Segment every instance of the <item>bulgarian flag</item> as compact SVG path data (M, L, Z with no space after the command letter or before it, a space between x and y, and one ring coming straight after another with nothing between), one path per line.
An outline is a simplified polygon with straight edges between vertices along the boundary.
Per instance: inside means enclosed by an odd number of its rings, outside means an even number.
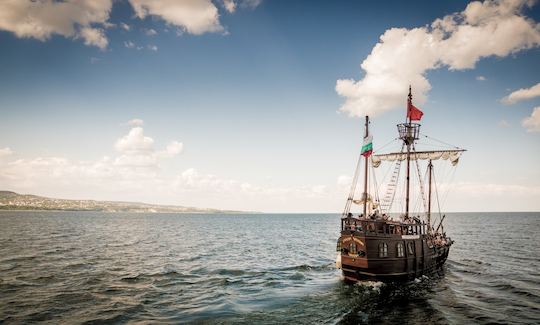
M372 137L373 136L369 135L368 136L364 138L362 147L361 152L362 156L366 157L366 158L370 156L371 155L373 150Z

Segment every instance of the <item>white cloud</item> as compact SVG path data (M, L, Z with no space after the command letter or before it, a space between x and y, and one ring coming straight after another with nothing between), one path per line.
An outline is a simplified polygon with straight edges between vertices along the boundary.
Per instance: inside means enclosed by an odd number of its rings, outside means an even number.
M133 119L127 123L133 126L127 134L116 141L115 148L121 155L114 159L113 164L117 166L131 167L138 168L138 172L144 171L153 174L159 167L159 163L162 159L175 157L183 151L183 144L177 141L170 142L164 150L158 151L154 149L154 140L150 137L144 135L144 130L142 127L143 121L139 119Z
M83 38L86 45L93 45L102 49L107 46L107 40L102 29L91 26L96 25L108 26L109 15L112 7L112 0L75 0L57 1L45 0L37 1L5 0L0 2L0 29L12 32L19 38L33 38L44 41L56 34L70 38Z
M120 27L125 30L128 31L130 31L131 27L127 24L122 22L121 24L120 22Z
M534 98L540 96L540 83L537 84L529 88L522 88L513 92L507 96L502 99L501 102L505 104L514 104L520 101L521 101Z
M173 157L179 154L183 151L183 143L181 143L177 141L171 141L167 146L165 150L159 152L158 155L159 157L168 158Z
M477 76L476 79L478 81L486 81L487 79L483 76Z
M235 0L223 0L223 5L227 12L228 11L230 13L234 13L236 9L237 4L233 1Z
M174 186L176 190L201 193L205 193L209 195L219 194L227 196L229 195L244 198L248 197L252 199L256 198L267 201L290 201L299 198L321 199L327 196L327 186L323 185L319 185L298 187L273 187L259 186L236 180L223 178L210 174L202 174L194 168L189 168L180 174L174 181Z
M182 1L172 0L129 0L135 11L137 16L142 19L149 15L155 16L159 17L168 23L177 26L191 34L199 35L208 32L220 32L224 30L219 21L219 16L217 7L209 0L186 0Z
M158 47L155 45L148 45L147 48L152 51L156 52L158 51Z
M330 191L326 185L316 185L296 187L275 187L255 185L247 182L200 172L193 168L186 169L182 172L166 172L160 165L164 160L172 158L182 153L183 143L172 140L163 150L156 150L154 140L144 134L144 130L139 126L135 126L125 135L119 138L114 144L119 155L112 157L105 157L92 161L79 161L58 157L42 157L8 160L12 151L8 148L0 149L0 155L7 159L0 159L0 183L3 187L21 192L38 194L55 197L78 198L92 198L112 200L143 201L147 202L176 204L193 206L253 210L285 211L290 204L300 202L301 211L311 210L324 199L340 191Z
M152 151L153 149L154 140L152 138L144 136L144 131L142 127L133 127L128 134L117 140L115 144L115 149L122 153L133 154L148 152Z
M86 27L80 30L80 34L81 36L85 41L84 40L85 45L91 45L96 46L103 50L107 47L108 43L108 41L106 37L105 36L103 29Z
M415 103L421 104L425 102L431 86L425 75L427 71L444 67L453 70L472 69L480 58L492 56L503 57L522 50L540 46L540 25L523 15L522 9L533 4L528 0L488 0L483 2L470 2L463 12L452 14L436 20L429 26L410 29L402 28L390 28L380 38L380 42L373 48L371 54L360 64L365 73L361 80L343 79L337 80L336 87L337 93L346 99L340 110L352 116L375 115L400 107L404 107L409 84L413 87Z
M157 31L151 28L149 29L145 29L145 34L148 36L154 36L158 34Z
M135 48L136 44L131 41L124 41L124 46L127 48Z
M347 175L340 175L337 180L337 184L341 186L350 186L352 182L352 177L351 177Z
M4 147L6 148L0 148L0 158L9 156L13 154L13 151L8 147Z
M504 120L499 121L498 125L500 126L498 127L507 128L511 125L510 124L507 120L502 119Z
M528 132L540 132L540 107L535 107L531 115L522 120L522 126L526 128Z
M240 3L241 7L251 8L255 8L261 4L263 0L242 0Z
M502 197L540 197L540 186L531 186L511 184L483 183L471 182L459 182L453 185L447 184L441 184L440 190L445 191L451 190L451 192L463 194L469 197L489 197L493 196Z
M141 119L136 118L131 120L126 123L131 126L142 126L144 125L144 121Z

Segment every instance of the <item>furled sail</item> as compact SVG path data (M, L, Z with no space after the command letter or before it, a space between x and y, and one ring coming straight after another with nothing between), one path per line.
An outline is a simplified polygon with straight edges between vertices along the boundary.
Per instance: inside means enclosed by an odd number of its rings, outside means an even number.
M454 165L458 163L460 155L465 150L461 149L454 149L450 150L426 151L410 152L410 160L437 160L439 159L448 160ZM377 154L373 154L371 157L372 164L375 168L379 166L382 161L386 161L407 160L407 152L397 152L399 153Z

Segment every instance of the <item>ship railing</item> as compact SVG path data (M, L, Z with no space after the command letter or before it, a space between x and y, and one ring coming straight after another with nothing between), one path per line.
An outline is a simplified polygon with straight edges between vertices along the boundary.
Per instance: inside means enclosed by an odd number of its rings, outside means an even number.
M341 231L348 231L352 233L357 232L370 236L414 235L422 235L427 234L427 225L425 222L413 223L403 223L394 221L379 219L374 220L365 218L360 219L358 218L341 218Z

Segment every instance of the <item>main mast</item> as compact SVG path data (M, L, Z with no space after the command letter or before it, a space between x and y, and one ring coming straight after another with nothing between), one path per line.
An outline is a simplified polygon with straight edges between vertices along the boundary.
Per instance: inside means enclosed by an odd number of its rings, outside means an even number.
M405 216L408 217L409 216L410 200L410 171L411 151L411 147L414 143L419 137L420 124L411 122L411 110L413 106L412 103L412 95L411 86L409 86L409 90L407 106L407 115L406 122L401 124L397 125L399 133L400 139L404 141L407 150L406 155L407 164L406 169L406 199Z
M363 210L363 215L367 217L367 207L368 195L367 191L368 181L368 163L369 155L364 157L365 159L365 164L364 185L363 199L364 203ZM365 134L364 138L367 139L369 135L369 130L368 132L369 124L369 116L366 115L365 120Z
M406 143L407 149L407 161L406 184L406 209L405 216L408 217L409 215L410 187L410 148L411 144L409 140L410 139L411 123L409 111L410 109L410 105L412 101L412 97L411 86L409 86L408 102L407 107L407 122L408 126L407 128L408 134Z
M428 164L429 180L428 199L428 206L427 217L428 229L428 233L430 234L432 229L431 222L431 206L432 186L432 173L433 167L432 160L430 159Z

